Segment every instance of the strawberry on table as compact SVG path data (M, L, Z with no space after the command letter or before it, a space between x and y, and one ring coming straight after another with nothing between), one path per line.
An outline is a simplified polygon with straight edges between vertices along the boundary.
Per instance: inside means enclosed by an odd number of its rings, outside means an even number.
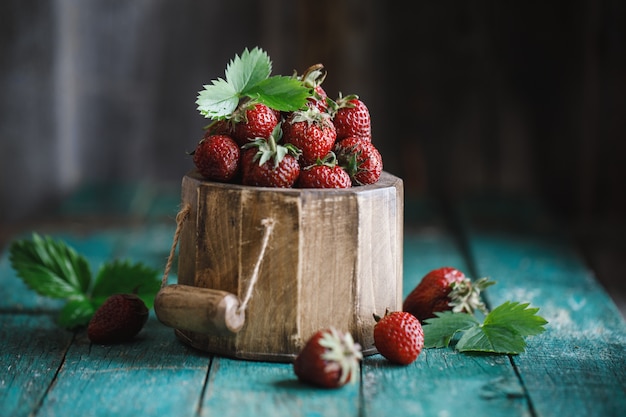
M354 341L350 333L340 331L334 328L329 328L317 331L307 342L294 361L294 371L299 380L317 386L327 388L338 388L350 382L354 382L359 374L359 365L362 358L361 346Z
M464 273L453 267L446 266L435 269L427 273L420 282L409 294L405 299L403 305L403 310L412 314L422 322L429 318L435 317L434 313L451 310L455 312L462 312L473 314L475 310L486 312L486 307L480 299L480 292L495 282L482 278L473 283Z
M424 346L424 338L422 326L418 319L410 313L399 311L392 312L386 311L385 315L381 317L374 315L376 322L374 329L374 344L379 353L391 362L402 365L407 365L415 361L421 352Z
M109 344L122 343L131 340L144 326L148 318L149 312L144 302L137 295L131 294L116 294L111 296L98 308L89 322L87 331L89 339L94 343L103 344Z
M196 167L202 176L208 179L223 182L229 182L235 177L239 169L241 151L238 145L230 136L219 134L214 135L208 134L198 144L193 153L193 161Z
M337 141L333 149L337 157L339 163L349 174L354 186L370 184L376 183L380 178L383 168L382 157L380 153L373 143L356 135Z
M285 143L290 143L297 147L302 153L301 158L301 163L305 165L310 164L314 164L318 159L322 159L331 151L336 139L336 132L328 114L321 112L315 107L309 107L308 110L292 112L287 118L283 124L283 139Z

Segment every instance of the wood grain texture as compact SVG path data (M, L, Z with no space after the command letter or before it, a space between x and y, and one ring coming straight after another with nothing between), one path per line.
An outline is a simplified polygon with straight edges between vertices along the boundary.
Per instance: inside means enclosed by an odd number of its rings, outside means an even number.
M518 207L499 206L488 201L468 201L461 214L467 235L467 243L479 276L489 276L499 283L488 290L488 300L493 307L507 300L526 302L540 309L539 314L549 321L545 333L529 339L526 353L511 358L520 375L537 416L579 415L584 416L621 416L626 408L626 367L624 359L626 352L626 326L615 305L559 229L547 219L535 214L544 212L535 206ZM488 227L488 218L499 219L497 227Z
M264 219L271 218L275 223L247 311L244 327L236 334L219 336L178 330L182 339L201 349L239 358L284 361L291 361L309 337L320 328L333 326L352 333L367 355L375 352L372 333L374 313L383 314L386 308L400 309L402 293L403 193L401 180L385 172L377 184L342 190L321 190L275 189L239 186L205 181L194 171L183 178L182 193L183 205L191 208L189 220L184 224L180 241L178 283L186 285L228 291L242 298L248 288L260 251L264 231L261 226Z

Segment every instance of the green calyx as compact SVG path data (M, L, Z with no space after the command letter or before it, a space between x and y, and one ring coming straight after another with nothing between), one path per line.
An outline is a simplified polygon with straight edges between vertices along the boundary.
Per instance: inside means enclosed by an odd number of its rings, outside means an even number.
M300 156L301 152L297 147L292 144L279 144L282 138L282 124L278 123L268 138L257 138L243 146L244 149L259 148L252 161L258 162L260 166L271 160L274 160L274 168L278 167L280 163L288 153L297 158Z
M488 311L484 303L480 297L480 293L488 287L495 284L495 281L491 281L487 278L482 278L473 282L468 279L466 279L460 282L455 282L451 284L451 291L448 296L451 300L449 304L452 308L452 312L462 312L472 314L478 310L487 315Z
M256 46L253 50L245 49L241 55L237 55L229 62L225 71L225 78L214 79L199 92L196 103L198 111L205 117L220 120L230 118L243 101L251 100L264 104L273 109L281 111L295 111L305 107L307 100L312 94L311 88L304 85L302 81L294 77L280 76L270 76L272 68L272 63L266 52Z

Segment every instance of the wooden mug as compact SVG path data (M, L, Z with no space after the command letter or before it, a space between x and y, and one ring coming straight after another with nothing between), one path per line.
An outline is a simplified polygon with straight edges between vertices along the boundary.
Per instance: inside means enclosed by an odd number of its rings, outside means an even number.
M383 315L386 310L400 310L402 303L403 256L403 184L401 179L383 171L378 183L346 189L282 189L225 184L205 180L195 171L191 171L182 180L182 204L191 210L180 231L178 266L178 284L164 287L155 299L155 311L160 321L175 329L176 336L193 347L209 352L242 359L288 362L293 360L311 335L322 328L332 327L349 332L361 346L364 355L377 353L373 340L374 314ZM263 224L268 218L272 223L271 235ZM245 310L241 308L245 297Z

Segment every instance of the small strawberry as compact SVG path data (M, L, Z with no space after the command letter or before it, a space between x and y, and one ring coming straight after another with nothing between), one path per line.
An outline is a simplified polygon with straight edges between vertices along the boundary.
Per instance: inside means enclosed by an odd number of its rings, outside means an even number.
M94 314L89 323L87 331L89 339L94 343L103 344L112 344L125 342L130 340L142 329L148 318L149 311L143 301L137 295L131 294L115 294L106 299Z
M271 133L280 120L280 113L270 108L267 105L259 103L249 102L247 104L243 104L235 111L231 117L231 123L234 123L234 128L233 137L240 146L244 146L245 144L258 138L267 138Z
M462 312L473 314L476 309L486 312L486 307L479 297L480 292L495 282L482 278L473 283L464 273L453 267L440 267L427 273L420 282L409 294L405 299L403 305L403 310L412 314L422 322L429 318L435 317L435 312L452 310L456 312Z
M297 111L290 114L285 121L283 125L283 139L286 143L290 143L297 147L302 152L301 161L303 165L314 164L318 159L322 159L331 151L336 139L336 132L328 114L320 112L317 108L311 107L304 111Z
M299 380L314 385L326 388L338 388L351 381L355 381L359 372L359 364L362 358L361 346L354 341L350 333L343 333L333 328L318 331L309 339L294 361L294 371Z
M282 134L281 125L279 122L267 139L258 138L244 146L241 163L242 175L242 183L245 185L269 187L289 188L293 187L297 180L300 173L300 166L298 160L299 150L290 144L284 146L278 144Z
M424 338L422 326L418 319L410 313L399 311L392 312L386 311L385 316L381 317L374 315L376 322L374 329L374 344L379 353L391 362L396 364L407 365L415 361L423 349L424 343Z
M383 169L382 156L378 150L372 142L356 136L352 136L339 141L335 144L333 149L337 157L339 164L347 171L351 178L353 185L363 185L376 183L380 177Z
M313 165L302 168L300 174L297 185L300 188L351 188L351 180L347 172L342 168L336 164L336 157L332 151L323 160L319 160Z
M328 109L327 93L321 85L326 77L326 73L323 69L323 64L317 64L308 68L300 78L305 86L312 89L313 93L311 97L308 98L307 105L310 106L315 107L322 112L326 112Z
M208 134L198 144L192 154L194 163L201 175L208 179L223 182L228 182L234 178L238 171L239 167L241 150L238 145L230 136L218 134L214 135Z
M330 112L337 132L337 141L352 136L356 136L371 141L371 119L369 110L363 101L360 100L357 95L349 95L344 97L340 96L337 101L333 102Z

